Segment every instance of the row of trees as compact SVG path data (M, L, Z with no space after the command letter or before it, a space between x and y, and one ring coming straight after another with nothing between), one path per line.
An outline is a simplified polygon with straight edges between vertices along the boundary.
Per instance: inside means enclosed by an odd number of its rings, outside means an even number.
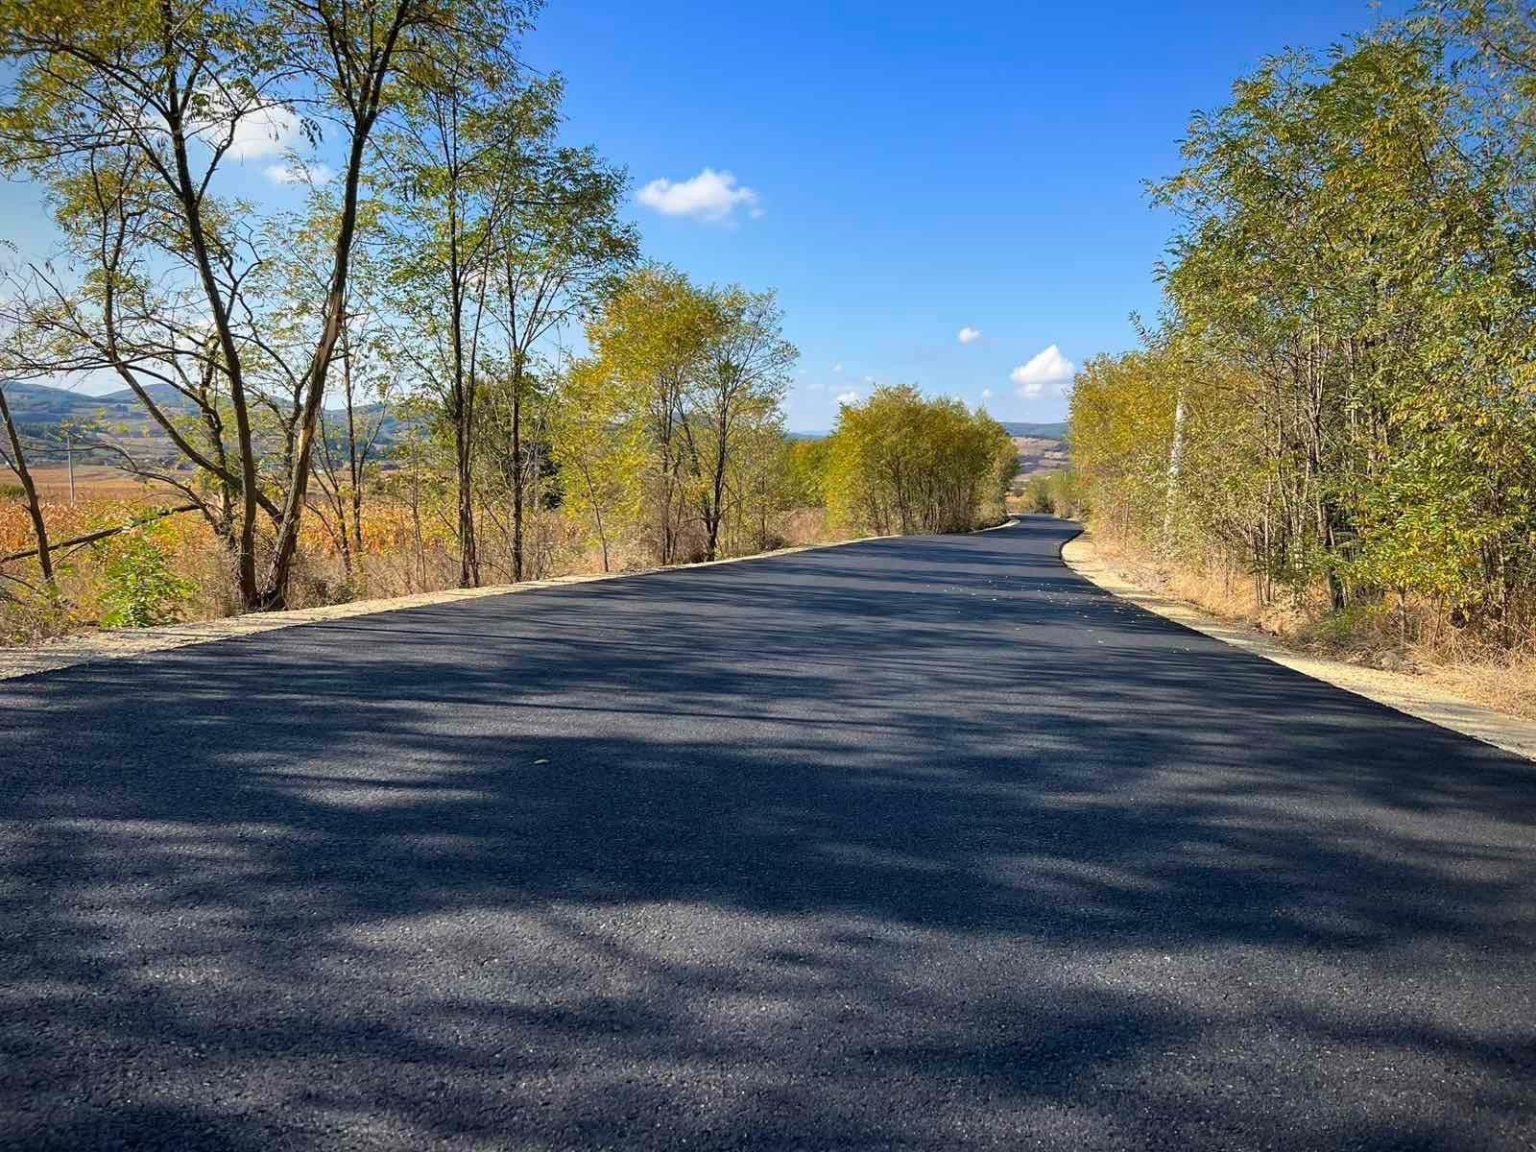
M863 405L843 406L835 433L827 444L824 485L829 513L836 524L848 531L882 534L963 531L1002 519L1007 488L1018 467L1017 449L1006 430L983 411L973 412L955 399L927 399L909 385L879 387Z
M523 0L382 0L130 1L86 6L67 0L8 0L0 6L0 51L10 69L0 110L0 165L45 189L64 246L54 260L31 263L11 274L9 362L29 375L110 373L131 389L177 454L177 469L126 458L125 463L183 491L230 549L242 608L283 606L311 493L322 406L340 360L360 351L367 293L358 283L366 240L384 214L423 249L451 248L455 296L448 304L456 388L466 389L464 286L473 278L475 297L489 292L480 253L508 212L480 201L464 213L411 226L413 205L465 197L465 181L493 167L521 175L554 159L521 152L548 139L509 119L539 103L538 86L522 83L513 48L532 13ZM269 151L268 138L295 135L325 146L338 169L304 231L262 214L243 196L236 161ZM319 176L295 156L287 160L295 179ZM472 133L478 146L471 164L462 136Z
M1139 352L1087 364L1072 396L1072 445L1080 492L1103 529L1199 564L1220 560L1252 572L1262 601L1284 596L1320 608L1416 599L1439 607L1447 618L1511 643L1529 634L1536 582L1536 38L1523 3L1445 6L1382 29L1320 60L1295 54L1271 61L1237 85L1231 105L1191 123L1183 171L1154 190L1182 222L1164 273L1167 315Z
M385 495L411 508L418 555L442 496L451 496L459 584L480 584L488 564L515 581L547 565L547 541L534 540L540 515L559 506L591 522L607 567L613 534L630 533L661 564L768 543L787 455L779 405L794 357L771 295L696 286L673 270L640 266L637 236L619 217L627 177L592 151L559 143L560 79L526 73L515 51L536 5L518 0L473 5L451 0L259 0L255 3L150 2L100 7L32 0L0 4L0 49L10 66L0 113L0 165L43 190L61 238L58 252L5 269L4 374L23 377L111 376L136 396L156 434L149 439L76 428L96 457L177 491L227 548L241 609L283 607L305 535L319 532L341 558L349 582L361 579L369 500ZM301 212L267 212L244 195L245 160L271 154L287 143L274 173L308 191ZM23 479L43 582L52 585L50 536L26 466L26 446L7 417L6 460ZM561 334L586 323L590 355L572 361Z
M757 549L768 547L768 515L781 505L785 444L780 406L797 352L782 336L780 315L771 294L753 294L740 288L700 289L671 269L647 268L630 277L599 309L586 329L590 355L572 364L557 395L551 435L556 455L566 468L566 497L589 512L608 567L609 534L625 527L645 540L658 563L718 558L727 533L736 537L738 551L755 528Z
M345 595L369 589L370 554L405 535L413 588L442 582L445 537L460 586L541 575L583 550L664 564L772 547L788 510L827 499L840 528L876 532L957 530L997 511L1010 446L995 422L897 388L845 413L825 449L790 443L780 409L795 357L772 294L696 285L674 270L642 262L636 232L620 218L627 177L591 150L559 141L561 80L523 69L517 53L537 0L133 0L94 7L71 0L0 0L0 169L33 182L47 200L60 242L49 258L13 261L0 284L0 378L110 377L139 401L152 436L95 426L70 429L74 446L177 495L173 505L133 517L133 526L181 513L199 516L225 556L238 610L283 608L319 551L339 558ZM42 583L57 598L52 552L112 537L111 526L52 541L16 423L0 409L8 438L0 453L22 480ZM250 161L271 161L263 175L301 188L303 208L278 212L249 195ZM580 356L564 343L584 329Z

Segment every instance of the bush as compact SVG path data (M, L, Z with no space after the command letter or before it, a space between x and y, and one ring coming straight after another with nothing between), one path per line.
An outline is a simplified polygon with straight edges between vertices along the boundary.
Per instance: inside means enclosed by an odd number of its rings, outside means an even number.
M192 584L172 572L166 552L144 533L136 532L122 537L115 545L105 569L107 588L103 596L103 626L110 628L148 627L172 622L181 618L183 606L193 592Z
M1055 502L1048 476L1037 475L1030 478L1026 486L1024 496L1025 510L1032 513L1043 514L1053 514L1055 510Z

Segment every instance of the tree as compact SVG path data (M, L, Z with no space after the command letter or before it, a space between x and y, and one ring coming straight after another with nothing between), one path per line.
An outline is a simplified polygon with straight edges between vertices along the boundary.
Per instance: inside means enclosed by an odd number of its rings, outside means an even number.
M642 492L636 501L647 509L648 533L657 561L664 566L678 560L697 479L685 441L689 391L702 365L717 319L708 296L675 270L652 266L639 269L624 280L606 300L587 326L587 340L597 367L643 447L639 474L633 479Z
M1425 597L1450 619L1512 642L1524 632L1536 570L1536 417L1530 366L1536 353L1536 234L1529 225L1530 154L1525 137L1531 91L1511 5L1439 8L1439 18L1391 25L1334 53L1326 62L1295 54L1272 60L1235 87L1232 103L1191 123L1183 170L1153 190L1181 219L1164 273L1167 321L1141 352L1091 362L1079 377L1072 398L1072 452L1098 527L1195 564L1234 564L1252 573L1261 604L1283 591L1298 609L1336 610Z
M509 383L509 443L513 514L513 580L525 578L525 516L530 475L524 451L524 413L536 351L555 329L591 310L638 257L638 234L619 221L617 213L626 182L625 173L603 163L592 149L555 146L555 119L552 112L527 118L528 128L508 136L497 168L510 206L497 225L498 264L494 287L500 298L497 313L506 342ZM552 109L561 92L554 82L544 94Z
M643 454L638 423L630 420L623 400L599 361L588 359L571 363L558 381L552 407L552 450L565 481L565 507L575 515L589 517L599 546L603 571L611 571L613 539L618 531L631 526L638 517L635 478L642 474Z
M727 479L738 448L753 430L777 419L780 402L788 387L789 373L799 353L781 334L782 317L771 293L751 294L737 287L709 293L708 303L713 313L702 363L685 398L691 409L682 426L693 470L702 482L699 500L706 540L705 555L710 561L717 557L721 522L726 510Z
M396 196L392 245L393 276L413 339L404 342L424 383L438 397L454 435L461 587L478 586L481 576L475 517L475 467L480 388L485 369L484 340L499 231L513 205L502 172L509 150L517 148L528 115L542 113L539 88L515 90L513 62L501 54L485 58L469 53L439 59L437 83L409 106L401 128L387 137Z
M55 371L104 370L118 374L184 458L228 499L240 601L247 610L283 607L305 507L321 403L343 328L363 183L375 127L414 94L434 91L439 56L500 53L528 11L515 1L482 6L457 0L373 0L338 5L330 0L260 0L255 4L132 1L84 9L72 0L5 0L0 5L0 53L13 63L0 112L0 167L29 174L46 187L66 246L67 277L47 264L32 267L22 319L43 341L34 367ZM339 132L339 201L320 311L310 319L306 351L295 361L279 355L248 282L266 256L249 207L228 196L227 162L251 150L252 141L299 124L317 142L328 127ZM261 442L256 411L265 398L286 388L299 397L296 417L278 434L280 475L262 476L273 445ZM155 395L157 385L197 411L201 426L185 430ZM258 538L266 526L272 537L259 573Z
M1017 467L1017 452L1005 429L984 412L972 413L957 399L926 399L912 386L882 386L863 404L841 406L837 427L827 445L826 496L830 519L845 530L889 534L956 532L974 529L985 516L1000 516L1004 495Z

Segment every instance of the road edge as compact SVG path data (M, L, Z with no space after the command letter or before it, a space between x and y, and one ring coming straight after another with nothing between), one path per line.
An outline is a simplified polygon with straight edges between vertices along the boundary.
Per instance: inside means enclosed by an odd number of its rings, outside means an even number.
M278 612L250 614L148 628L105 631L34 646L0 650L0 682L84 665L133 658L154 653L306 625L490 597L510 595L565 586L619 580L761 560L870 542L890 537L874 536L790 547L738 557L621 572L583 574L469 589L453 589Z
M1410 675L1360 667L1287 649L1257 629L1225 621L1186 603L1140 587L1109 568L1099 557L1090 533L1085 530L1062 544L1059 557L1068 568L1104 591L1201 634L1411 716L1476 739L1529 760L1536 761L1536 722L1498 712L1423 683Z

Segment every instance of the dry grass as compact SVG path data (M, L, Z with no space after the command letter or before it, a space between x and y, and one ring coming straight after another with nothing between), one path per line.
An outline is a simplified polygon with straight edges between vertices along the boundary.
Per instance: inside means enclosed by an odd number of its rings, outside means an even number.
M1427 679L1454 693L1502 712L1536 720L1536 652L1514 652L1503 657L1486 656L1479 661L1423 664L1419 670Z
M1093 536L1096 551L1104 562L1133 584L1198 606L1220 619L1252 625L1272 635L1283 636L1296 633L1306 616L1297 608L1274 604L1261 604L1253 579L1238 569L1227 567L1195 567L1173 563L1167 556L1154 556L1123 541L1102 536L1096 531Z
M100 465L77 465L74 470L74 489L76 502L107 501L160 501L177 498L177 494L169 487L134 478L116 469ZM30 470L42 500L56 505L69 503L71 494L69 471L65 465L36 465Z
M309 608L367 598L388 598L457 587L460 569L451 507L422 506L419 539L410 507L379 493L365 505L364 548L349 570L318 512L307 517L298 561L290 588L289 608ZM23 645L101 627L109 591L106 570L127 540L121 537L54 555L61 605L50 606L41 595L35 561L12 562L0 580L0 645ZM129 522L147 510L181 502L178 494L150 487L109 470L76 468L75 501L69 501L68 477L62 467L38 471L50 536L55 542ZM197 514L182 514L137 530L164 554L166 566L186 591L175 606L174 619L211 620L236 613L230 558L206 522ZM527 539L527 579L603 572L602 549L587 529L554 511L530 517ZM830 539L821 509L801 509L776 517L768 527L770 548L825 542ZM512 582L509 530L489 511L481 523L482 582L489 585ZM20 492L0 491L0 555L36 545ZM642 541L615 540L610 544L608 571L619 572L649 567L655 562ZM726 542L728 554L745 554L758 548L758 534Z

